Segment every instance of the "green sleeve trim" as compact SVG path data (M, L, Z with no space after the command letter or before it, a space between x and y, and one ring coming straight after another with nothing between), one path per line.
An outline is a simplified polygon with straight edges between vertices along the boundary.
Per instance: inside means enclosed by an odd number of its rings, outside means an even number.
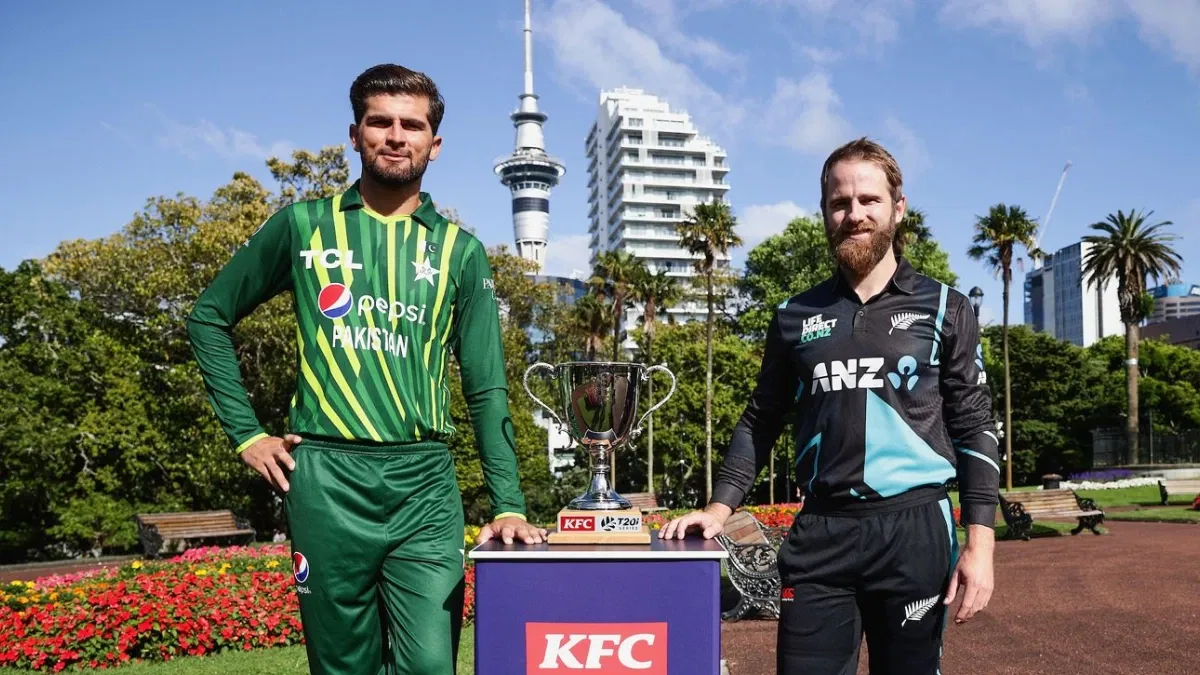
M268 437L268 433L259 433L251 437L242 443L237 447L235 452L239 454L259 440Z

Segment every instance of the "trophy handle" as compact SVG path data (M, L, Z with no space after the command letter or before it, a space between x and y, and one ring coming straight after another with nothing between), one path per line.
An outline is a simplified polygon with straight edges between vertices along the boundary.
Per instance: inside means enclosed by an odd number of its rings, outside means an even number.
M558 424L565 429L567 428L554 410L533 394L528 385L528 380L531 373L536 370L543 369L549 370L551 379L555 379L554 367L547 363L539 362L530 366L525 372L523 378L523 385L527 393L533 401L549 412Z
M667 395L649 409L639 421L636 428L633 432L634 436L640 435L643 429L643 425L647 418L656 410L667 402L673 394L676 388L676 379L673 373L668 369L665 364L655 365L645 370L640 379L643 381L649 380L654 371L661 371L667 374L671 380L671 388Z

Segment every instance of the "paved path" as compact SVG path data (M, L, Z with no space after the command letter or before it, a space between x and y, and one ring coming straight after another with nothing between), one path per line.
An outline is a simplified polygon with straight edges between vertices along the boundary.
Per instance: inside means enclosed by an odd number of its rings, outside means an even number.
M1105 523L1109 533L1098 537L1088 532L1075 536L997 542L996 565L997 590L987 610L964 626L948 626L941 673L949 675L1156 675L1200 672L1200 526L1189 524L1128 522ZM775 621L746 621L722 625L723 654L731 675L774 675ZM857 675L868 674L864 650Z

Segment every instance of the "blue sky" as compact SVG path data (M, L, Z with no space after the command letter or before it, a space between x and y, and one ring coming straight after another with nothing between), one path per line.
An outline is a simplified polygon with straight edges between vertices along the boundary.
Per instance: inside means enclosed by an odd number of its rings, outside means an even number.
M729 151L731 198L744 237L752 244L781 228L790 216L817 209L819 166L831 148L861 134L882 140L900 159L911 204L922 208L966 289L979 284L986 292L984 321L1000 316L1000 283L966 254L975 217L996 202L1017 203L1042 220L1066 162L1073 162L1042 245L1051 250L1071 243L1115 209L1154 209L1154 218L1172 220L1185 261L1185 281L1200 283L1195 245L1200 202L1200 0L596 0L534 0L535 86L545 113L548 150L564 160L568 172L552 196L549 272L565 273L587 264L585 139L602 87L639 86L690 112L705 133ZM512 243L509 195L492 174L493 161L513 147L512 112L521 86L521 0L443 0L436 2L250 3L216 0L202 3L5 3L0 13L0 192L8 205L0 267L48 254L60 240L116 233L153 195L190 194L205 198L240 169L274 187L263 161L272 154L345 142L350 113L346 90L357 73L378 62L397 62L431 74L447 99L443 154L426 175L426 187L440 203L454 206L487 244ZM1021 321L1019 269L1010 312Z

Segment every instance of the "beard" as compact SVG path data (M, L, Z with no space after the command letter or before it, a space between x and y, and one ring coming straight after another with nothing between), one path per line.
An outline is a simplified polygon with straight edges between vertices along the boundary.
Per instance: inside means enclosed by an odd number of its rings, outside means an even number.
M406 167L397 166L380 158L379 152L369 153L365 149L359 152L364 173L368 174L374 181L381 185L394 188L400 188L409 186L420 181L426 171L428 163L428 153L423 157L413 154L409 154L410 164Z
M848 238L856 230L854 225L846 225L830 234L830 246L833 254L840 265L857 277L864 277L892 250L893 240L896 234L896 223L893 215L885 226L879 226L869 221L856 228L860 231L870 228L870 235L864 242Z

